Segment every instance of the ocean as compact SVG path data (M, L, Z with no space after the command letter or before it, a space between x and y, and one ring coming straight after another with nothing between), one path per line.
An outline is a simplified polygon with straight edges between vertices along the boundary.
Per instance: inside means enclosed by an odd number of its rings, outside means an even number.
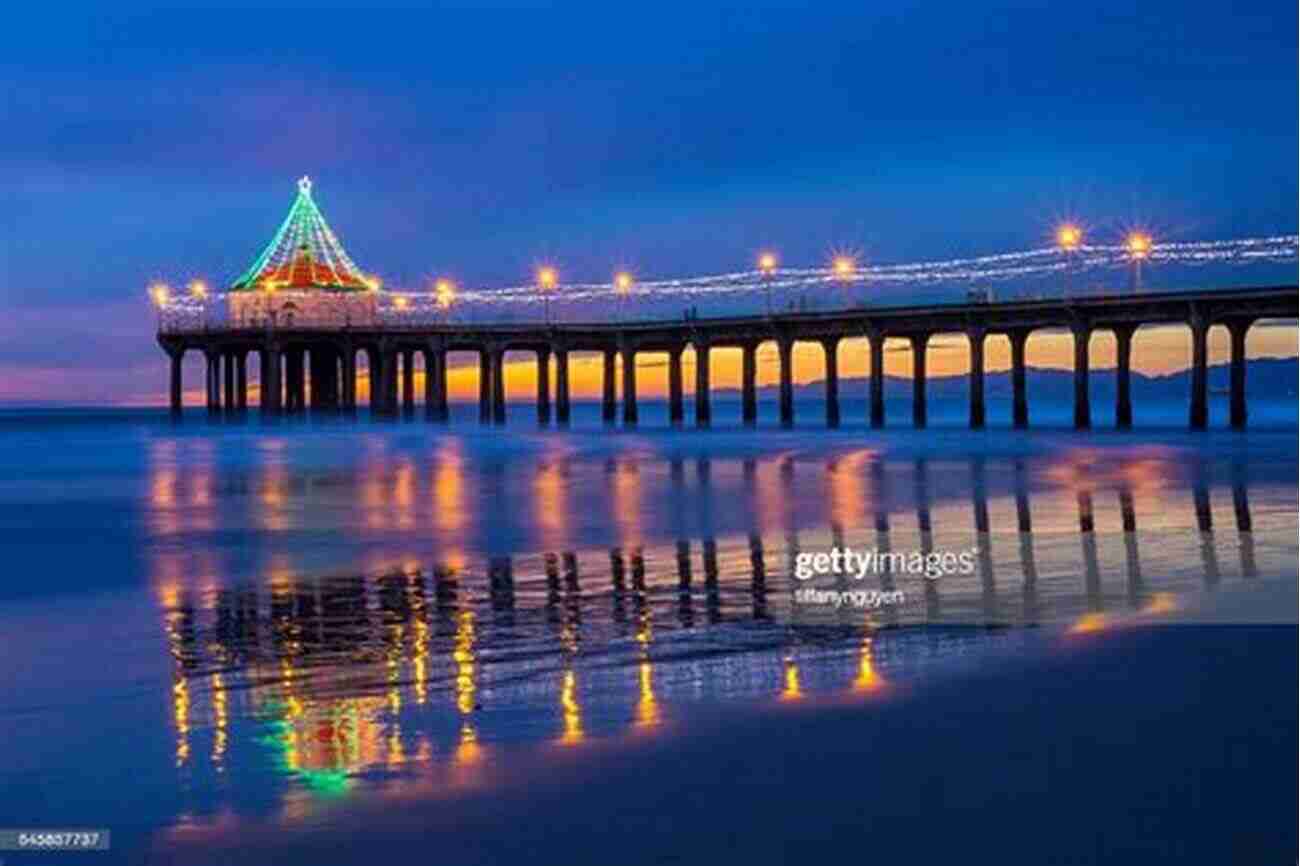
M711 430L669 430L665 405L644 400L638 429L602 428L597 405L577 403L571 430L538 429L531 406L514 406L506 428L479 428L474 406L456 406L452 425L331 419L210 422L197 410L175 424L158 410L9 410L0 413L0 538L5 560L0 612L0 814L6 827L109 827L113 850L85 862L184 862L210 843L270 829L323 828L395 802L431 805L493 792L517 801L552 762L591 769L629 741L692 747L694 729L783 707L866 701L903 705L916 689L975 681L1026 657L1049 658L1057 636L1122 634L1129 623L1232 621L1245 628L1289 627L1293 652L1296 607L1255 606L1247 617L1216 601L1295 585L1297 570L1297 425L1295 404L1252 404L1251 431L1185 432L1182 405L1145 409L1136 431L1069 431L1069 405L1034 404L1035 430L964 430L962 405L932 402L930 430L905 428L906 404L892 404L886 430L867 430L862 402L844 401L842 429L822 429L820 403L800 400L795 430L741 428L738 406L722 399ZM1122 689L1111 698L1116 713L1133 694ZM990 419L1010 415L993 400Z

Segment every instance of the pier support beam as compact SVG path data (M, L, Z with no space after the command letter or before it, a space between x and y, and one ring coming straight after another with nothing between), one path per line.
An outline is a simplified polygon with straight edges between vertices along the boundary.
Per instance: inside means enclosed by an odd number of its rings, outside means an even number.
M183 350L168 351L170 362L170 380L169 384L170 406L171 415L178 418L182 415L183 406L182 368Z
M445 424L449 419L449 413L447 397L447 351L440 342L430 340L424 349L426 377L426 415L429 420Z
M1006 332L1011 348L1012 369L1011 374L1013 397L1012 424L1015 429L1024 429L1028 427L1029 419L1026 380L1026 345L1031 332L1026 329L1017 329Z
M983 328L972 328L967 331L970 348L969 409L969 426L973 429L982 429L986 422L985 381L985 359L984 355L986 332Z
M289 410L294 413L301 413L305 407L306 387L305 352L301 349L293 349L288 351L287 368L287 383Z
M879 429L885 425L884 399L883 392L884 379L883 360L884 334L876 330L870 330L867 335L870 353L869 417L870 427Z
M669 349L669 412L670 424L674 426L681 426L684 419L682 355L683 349L680 345Z
M224 393L223 408L227 414L233 413L236 407L235 402L235 353L227 350L224 354Z
M779 359L779 414L781 426L787 428L792 427L794 422L793 382L792 359L794 341L790 338L782 337L777 340Z
M926 381L926 357L929 337L928 333L910 335L913 354L913 423L915 428L925 428L927 424Z
M206 385L206 407L209 415L213 415L217 412L219 404L218 389L218 355L214 352L205 351Z
M492 352L492 419L494 424L499 426L506 424L506 405L504 376L505 350L499 349Z
M840 412L838 366L838 353L839 337L829 337L822 341L826 367L825 386L826 420L827 426L835 429L840 426Z
M638 409L637 402L635 350L629 347L625 347L622 353L623 369L623 423L627 426L635 426L638 422Z
M742 346L742 420L745 426L754 427L757 422L757 389L756 385L757 369L757 344L748 343Z
M263 414L270 416L277 416L281 413L283 405L282 391L283 385L283 363L282 354L278 346L269 344L262 347L263 367L263 375L260 387L261 394L260 399Z
M490 424L492 419L493 369L490 351L486 347L479 350L479 423L485 425Z
M1198 312L1194 312L1189 321L1192 339L1191 393L1189 416L1189 425L1192 430L1205 430L1208 425L1208 371L1207 366L1209 321Z
M356 350L350 343L343 346L341 361L341 372L342 376L341 391L342 408L349 414L355 415L357 408L357 379Z
M381 417L384 412L384 365L385 357L382 349L367 349L370 410L372 417Z
M238 412L243 413L247 411L247 351L241 350L234 355L235 371L235 405Z
M695 408L695 419L697 427L709 427L711 422L710 387L710 346L706 343L700 341L695 343L696 365Z
M1122 325L1114 328L1117 351L1116 382L1116 426L1120 429L1131 429L1133 416L1131 393L1131 358L1132 342L1136 326L1132 325Z
M543 425L549 425L551 418L550 374L550 348L543 347L537 350L537 404L538 424Z
M612 349L606 349L603 353L603 364L602 421L607 424L613 424L616 419L616 407L617 403L616 388L616 351Z
M557 423L562 426L568 426L571 418L569 364L569 352L567 348L559 348L555 350L556 368L556 413Z
M403 414L409 417L413 415L415 406L414 383L414 350L407 349L402 352L402 402Z
M399 410L399 352L394 350L387 353L384 366L385 376L385 413L390 417L397 417Z
M1253 323L1252 319L1234 319L1227 322L1230 338L1230 426L1234 429L1245 429L1247 422L1246 387L1246 344L1247 332Z
M1071 326L1074 344L1074 428L1079 430L1091 428L1091 419L1089 385L1089 347L1092 331L1091 326L1086 323L1078 322Z

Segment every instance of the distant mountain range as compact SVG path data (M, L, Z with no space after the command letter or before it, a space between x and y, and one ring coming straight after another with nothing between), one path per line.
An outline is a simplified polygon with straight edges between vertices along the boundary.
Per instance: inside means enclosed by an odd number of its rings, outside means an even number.
M1254 359L1247 362L1247 396L1249 400L1295 401L1300 390L1300 357L1274 359ZM1164 402L1174 400L1186 400L1190 392L1190 369L1157 377L1136 371L1132 372L1132 396L1134 401ZM1027 386L1031 399L1036 395L1051 395L1054 400L1073 400L1073 371L1029 367L1026 372ZM927 383L927 396L930 401L966 400L969 375L962 374L943 376L929 375ZM1090 395L1093 402L1113 400L1115 395L1115 370L1111 369L1092 369L1090 377ZM985 386L987 399L1012 399L1011 371L985 373ZM1226 393L1229 386L1229 364L1210 365L1208 379L1212 396L1217 392ZM911 378L885 375L886 398L910 397ZM867 385L866 377L842 377L840 381L841 396L864 396ZM796 386L796 396L802 398L821 397L824 393L824 379ZM737 388L714 388L714 394L740 394ZM775 394L778 386L768 385L758 389L766 394Z

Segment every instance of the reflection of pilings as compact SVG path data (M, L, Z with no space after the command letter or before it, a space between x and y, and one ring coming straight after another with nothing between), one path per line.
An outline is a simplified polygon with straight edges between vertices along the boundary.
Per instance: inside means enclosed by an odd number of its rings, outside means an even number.
M1234 461L1232 475L1234 510L1239 537L1240 557L1243 577L1256 577L1258 573L1255 558L1252 525L1245 474L1245 468L1241 461Z
M499 613L507 613L513 611L515 603L515 595L512 559L508 556L492 558L488 567L489 593L492 609Z
M578 564L576 553L572 551L567 551L562 554L563 579L564 589L564 603L567 623L573 627L573 633L576 640L578 626L581 624L581 595Z
M1194 482L1193 493L1200 541L1201 555L1204 571L1204 581L1207 586L1213 586L1219 583L1221 576L1213 532L1211 506L1208 485L1203 476L1198 476Z
M874 521L876 533L876 548L885 563L892 562L890 555L891 549L889 511L890 500L887 475L882 460L876 459L871 461L872 497L874 509ZM880 569L880 585L883 592L895 592L896 586L892 566L887 566ZM898 605L885 605L882 609L882 618L888 622L896 622L898 615Z
M1077 495L1081 541L1085 570L1085 583L1089 609L1099 611L1103 608L1092 496L1090 491L1080 490Z
M692 573L689 541L683 539L676 542L676 560L679 588L689 590L692 580Z
M1128 595L1131 606L1137 608L1141 606L1145 593L1144 594L1137 539L1137 529L1132 489L1126 483L1121 485L1118 493L1121 511L1126 557Z
M1017 459L1014 464L1015 474L1015 491L1020 560L1023 577L1023 614L1025 623L1036 623L1038 618L1037 575L1033 544L1031 512L1029 503L1027 473L1024 461Z
M927 462L921 457L914 462L914 492L921 554L928 559L933 550L933 537L930 508L931 504ZM934 621L941 616L941 607L937 580L925 579L924 586L927 619Z
M560 587L558 558L555 553L549 552L544 555L543 567L547 590L545 609L547 622L553 626L558 625L560 621L559 612L559 603L561 598Z
M721 604L716 540L712 537L708 537L703 540L702 549L702 554L706 593L706 607L708 620L712 625L721 621Z
M754 620L763 620L768 618L766 600L766 569L764 557L764 548L761 536L757 533L751 533L748 538L749 545L751 572L751 591L753 603L752 611Z
M981 581L984 615L987 623L995 622L998 616L995 577L992 557L986 482L984 461L977 457L972 463L972 494L978 558Z
M610 551L610 565L612 589L612 617L616 624L623 625L627 621L625 601L626 591L625 566L621 549L615 548Z

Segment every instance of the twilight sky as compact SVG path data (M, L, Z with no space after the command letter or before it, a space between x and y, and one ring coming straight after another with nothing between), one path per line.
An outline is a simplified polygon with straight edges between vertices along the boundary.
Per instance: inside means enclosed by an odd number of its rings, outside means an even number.
M568 279L605 280L617 264L651 277L746 268L760 247L775 246L789 264L823 264L831 248L852 248L879 262L1021 249L1043 243L1060 217L1077 217L1099 238L1140 221L1162 237L1195 240L1297 231L1297 10L1295 2L1090 4L844 3L746 4L720 9L702 3L466 4L434 10L133 11L22 4L0 30L0 237L0 401L112 402L160 392L165 378L143 289L149 279L230 281L246 267L283 218L299 174L312 174L319 203L357 263L395 285L420 285L432 274L451 274L468 286L520 282L543 257L557 261ZM1259 279L1294 279L1294 268L1283 268Z

